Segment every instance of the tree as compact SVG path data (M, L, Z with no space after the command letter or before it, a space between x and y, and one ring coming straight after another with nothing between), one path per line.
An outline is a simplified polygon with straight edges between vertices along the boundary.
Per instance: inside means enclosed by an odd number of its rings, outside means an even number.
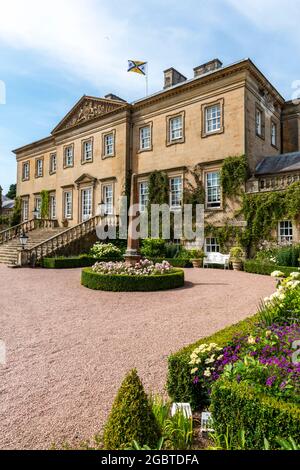
M9 188L9 190L7 194L6 195L9 199L13 199L12 200L16 198L16 184L11 184Z

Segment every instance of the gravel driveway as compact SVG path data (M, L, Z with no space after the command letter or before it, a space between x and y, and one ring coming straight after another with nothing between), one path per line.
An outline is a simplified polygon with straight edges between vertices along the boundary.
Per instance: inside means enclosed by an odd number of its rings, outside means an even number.
M159 293L113 293L92 291L80 286L80 270L12 270L0 264L0 339L5 341L7 350L7 366L0 365L0 449L48 449L53 442L59 443L65 440L74 443L89 437L100 430L109 411L114 397L126 372L135 366L148 390L163 391L166 378L167 356L182 347L227 325L234 323L255 312L260 299L275 291L275 281L269 277L219 270L186 270L187 287L178 290Z

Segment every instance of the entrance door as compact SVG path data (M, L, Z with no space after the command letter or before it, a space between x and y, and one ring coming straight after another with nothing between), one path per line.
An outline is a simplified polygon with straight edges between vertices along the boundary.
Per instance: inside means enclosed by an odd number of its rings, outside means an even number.
M92 216L92 188L87 188L82 190L81 195L81 213L82 211L81 219L83 222L91 218Z

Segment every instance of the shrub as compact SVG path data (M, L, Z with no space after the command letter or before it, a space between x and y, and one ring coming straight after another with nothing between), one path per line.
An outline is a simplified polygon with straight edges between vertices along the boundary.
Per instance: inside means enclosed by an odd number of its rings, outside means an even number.
M239 261L243 259L244 255L243 249L241 247L237 246L233 247L232 247L230 251L230 258L233 260Z
M155 263L160 263L164 260L168 262L171 266L181 268L191 268L192 266L192 264L190 260L190 256L189 258L171 258L173 259L167 258L151 258L151 261Z
M263 443L265 438L272 443L279 437L286 439L292 436L298 441L300 437L300 407L292 403L281 402L276 398L267 396L258 392L247 383L241 382L239 383L230 381L225 378L221 378L214 385L212 389L210 409L213 415L214 427L217 434L224 434L229 433L236 441L237 446L239 429L245 430L245 449L262 449Z
M160 437L160 431L142 384L134 368L125 378L120 388L116 397L109 417L104 429L104 445L107 450L111 450L124 449L134 441L141 443L151 448L155 447Z
M141 251L140 249L142 256L143 256L147 258L160 258L165 256L166 254L166 244L165 240L161 239L157 239L150 238L142 240L141 247Z
M223 347L230 343L236 334L246 335L252 332L255 325L258 321L259 317L257 315L244 320L234 325L228 327L216 333L209 337L204 338L193 344L184 348L178 352L170 356L168 360L168 370L167 387L170 397L177 402L189 402L194 409L198 409L202 406L207 406L209 396L205 393L202 395L200 394L196 384L193 383L191 376L191 372L190 357L193 351L202 344L212 343L216 343L218 346Z
M82 271L81 283L86 287L97 290L121 292L138 291L155 291L173 289L184 286L184 272L179 269L174 269L167 273L162 275L146 275L148 276L116 274L112 275L95 273L91 268L84 268Z
M43 268L54 269L67 269L92 266L95 262L95 259L92 257L87 255L85 256L63 257L51 258L44 258L41 263Z
M299 268L295 267L277 266L277 265L270 263L259 262L255 260L246 260L244 263L244 270L249 273L267 275L271 275L272 272L276 270L282 271L286 276L295 271Z
M90 255L99 260L102 259L121 260L122 258L122 253L121 249L120 249L111 243L106 243L96 242L90 250Z

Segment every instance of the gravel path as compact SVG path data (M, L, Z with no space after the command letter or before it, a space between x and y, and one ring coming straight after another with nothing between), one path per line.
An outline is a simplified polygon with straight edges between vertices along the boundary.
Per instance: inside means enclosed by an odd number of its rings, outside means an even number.
M59 443L67 440L74 443L91 436L100 430L109 411L114 397L126 372L136 366L148 390L163 391L166 378L167 356L182 347L227 325L234 323L255 312L259 299L275 291L275 281L268 277L218 270L186 270L187 287L178 290L159 293L110 293L92 291L80 286L80 270L12 270L0 264L0 339L5 340L7 351L7 366L0 365L0 449L48 449L53 442Z

